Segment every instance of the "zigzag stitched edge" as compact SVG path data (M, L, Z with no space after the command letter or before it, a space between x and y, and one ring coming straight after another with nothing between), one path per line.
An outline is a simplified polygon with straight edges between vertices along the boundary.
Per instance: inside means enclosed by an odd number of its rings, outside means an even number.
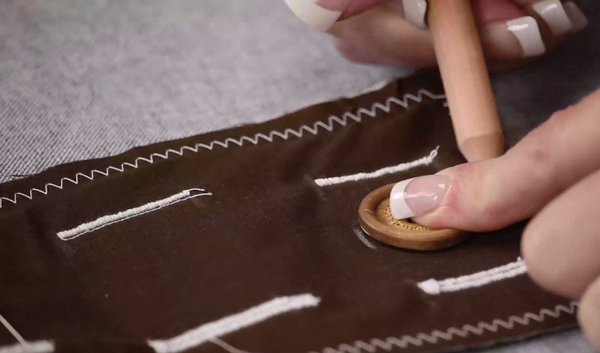
M469 324L462 326L462 328L451 327L444 331L435 330L430 333L419 333L414 336L405 335L401 337L389 337L384 340L377 338L371 339L368 343L363 341L356 341L351 344L342 344L335 348L328 347L324 348L319 352L314 351L309 353L361 353L363 352L374 353L380 350L390 351L395 348L405 349L410 346L415 346L420 347L427 343L430 344L435 344L443 340L450 341L456 337L466 338L471 335L482 336L486 331L495 333L501 328L509 330L514 328L515 324L519 324L523 326L529 325L531 321L543 322L547 317L558 318L563 312L570 315L574 314L578 305L577 301L572 301L569 307L562 305L557 305L553 310L547 309L543 309L537 314L528 312L521 316L510 316L506 321L501 319L494 319L491 323L485 322L480 322L475 326Z
M119 167L109 166L104 171L98 170L92 170L89 174L77 173L73 178L63 177L58 184L52 183L45 184L43 189L33 188L27 193L18 192L14 194L12 198L6 197L0 197L0 210L4 206L3 203L9 202L13 204L17 204L19 197L32 200L35 192L46 196L51 188L62 190L67 183L76 185L85 179L92 181L97 175L108 176L111 171L123 173L127 167L134 169L138 168L142 162L152 164L159 160L165 160L174 155L182 156L185 151L197 153L202 149L211 150L217 145L228 149L231 143L240 147L246 142L256 146L261 139L271 143L278 137L283 140L287 140L292 136L302 138L305 132L315 135L319 134L320 128L332 132L336 123L344 128L350 120L361 122L363 114L375 119L378 109L389 114L393 103L407 109L409 99L418 103L423 102L423 97L428 97L435 100L445 99L445 95L434 94L424 89L419 89L417 95L406 94L400 99L393 97L387 98L384 105L376 101L369 110L360 107L355 115L347 111L340 117L333 115L328 118L326 123L317 120L312 126L302 125L296 130L288 128L282 132L274 130L267 134L259 133L252 136L243 136L237 139L229 138L222 141L215 140L207 144L199 143L192 146L182 146L179 150L169 149L162 154L154 153L147 158L141 157L137 158L131 163L127 162L123 163Z

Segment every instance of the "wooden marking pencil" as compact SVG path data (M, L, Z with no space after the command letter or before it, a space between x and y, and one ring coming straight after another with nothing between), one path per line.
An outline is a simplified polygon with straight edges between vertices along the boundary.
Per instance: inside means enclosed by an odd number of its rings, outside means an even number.
M428 0L428 24L432 34L435 51L447 98L458 145L464 157L469 161L473 161L497 157L504 153L504 138L484 56L477 28L469 0Z

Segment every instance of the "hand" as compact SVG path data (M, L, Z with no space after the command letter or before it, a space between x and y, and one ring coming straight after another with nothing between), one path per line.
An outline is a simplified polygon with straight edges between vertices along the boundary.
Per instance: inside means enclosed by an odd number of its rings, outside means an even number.
M428 5L426 0L286 0L289 7L304 21L315 29L327 31L335 37L334 41L338 51L348 59L358 63L387 65L417 68L434 66L436 62L430 34L426 29L425 13ZM503 69L521 64L554 49L576 31L585 27L587 23L585 16L573 2L561 2L557 0L471 0L485 53L491 69Z
M391 194L391 205L393 216L400 219L412 217L419 223L435 228L453 228L474 231L492 231L533 217L524 231L522 242L522 252L530 275L542 287L563 296L580 299L579 320L583 330L599 350L600 347L600 89L578 104L557 113L504 155L496 159L464 164L444 170L435 175L420 177L398 183Z

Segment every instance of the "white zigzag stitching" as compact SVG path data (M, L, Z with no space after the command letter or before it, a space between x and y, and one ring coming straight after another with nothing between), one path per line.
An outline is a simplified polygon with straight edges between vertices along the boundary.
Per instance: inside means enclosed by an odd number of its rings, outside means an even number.
M495 333L501 328L509 330L514 328L515 324L524 326L529 325L530 321L542 322L548 317L556 318L560 317L562 312L573 316L579 303L572 301L569 307L562 305L557 305L554 310L546 309L540 310L539 314L530 313L526 313L522 316L511 316L506 321L499 319L495 319L490 323L484 322L480 322L475 326L467 324L459 328L452 327L444 331L435 330L430 333L420 333L415 336L389 337L384 340L376 338L370 340L369 343L362 341L357 341L352 344L340 344L337 349L329 347L324 348L320 353L361 353L363 352L374 353L380 350L390 351L395 348L404 349L411 345L420 347L427 343L431 344L435 344L442 340L446 341L450 341L457 336L465 338L472 334L480 336L487 331Z
M288 128L282 132L273 130L266 135L262 133L258 133L253 136L243 136L237 139L229 138L222 141L216 140L207 144L199 143L192 146L183 146L179 150L169 149L162 154L154 153L147 158L139 157L132 163L123 163L118 167L110 166L103 171L99 170L92 170L89 174L77 173L73 179L65 177L60 180L59 184L51 183L45 184L43 189L32 188L28 194L20 192L15 193L12 198L0 197L0 210L3 206L3 202L9 202L16 205L19 197L32 200L35 193L48 195L50 188L63 189L67 182L76 185L83 179L93 180L96 175L108 176L111 171L123 173L127 167L135 169L139 167L142 162L152 164L159 160L166 160L173 155L182 156L185 151L198 153L200 149L212 150L216 145L227 149L231 143L241 147L245 142L257 145L261 139L271 144L277 137L283 140L287 140L292 136L302 138L305 132L314 135L318 135L320 127L332 133L335 124L346 127L350 119L360 123L363 115L376 118L378 109L389 114L393 103L407 109L409 100L419 103L422 102L424 97L436 100L445 99L445 95L434 94L424 89L419 89L417 95L405 94L402 99L391 97L387 99L384 105L378 102L373 104L370 110L363 108L359 108L355 115L350 112L344 113L341 118L333 115L328 118L326 123L317 120L312 126L302 125L296 130Z

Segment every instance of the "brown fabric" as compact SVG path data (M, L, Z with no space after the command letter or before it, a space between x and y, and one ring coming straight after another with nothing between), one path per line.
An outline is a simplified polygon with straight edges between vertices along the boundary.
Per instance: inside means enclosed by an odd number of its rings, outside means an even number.
M442 279L481 271L517 261L522 224L491 234L482 234L453 249L428 254L395 249L369 239L377 249L368 248L354 232L358 229L357 210L363 196L380 186L414 176L431 173L464 162L456 147L445 101L424 97L420 104L406 94L417 96L420 88L436 94L444 93L437 73L429 72L390 84L377 92L309 107L276 120L138 148L118 156L58 166L36 176L0 185L2 200L0 212L0 312L27 341L53 340L57 352L152 352L147 339L169 339L197 326L240 312L277 297L310 293L321 299L319 306L282 314L219 338L237 348L251 352L388 352L383 341L394 336L398 345L388 351L429 352L489 344L575 324L575 317L561 307L570 308L570 302L541 290L525 275L477 288L434 296L423 293L415 284L431 278ZM158 200L192 188L204 188L214 195L192 199L91 232L69 241L60 240L56 233L102 217ZM314 179L372 171L425 157L439 145L439 154L430 165L373 179L325 187L316 186ZM206 342L190 352L224 352L222 347ZM0 347L16 343L15 339L0 327ZM406 100L408 108L389 100L390 96ZM398 347L404 335L405 349Z

